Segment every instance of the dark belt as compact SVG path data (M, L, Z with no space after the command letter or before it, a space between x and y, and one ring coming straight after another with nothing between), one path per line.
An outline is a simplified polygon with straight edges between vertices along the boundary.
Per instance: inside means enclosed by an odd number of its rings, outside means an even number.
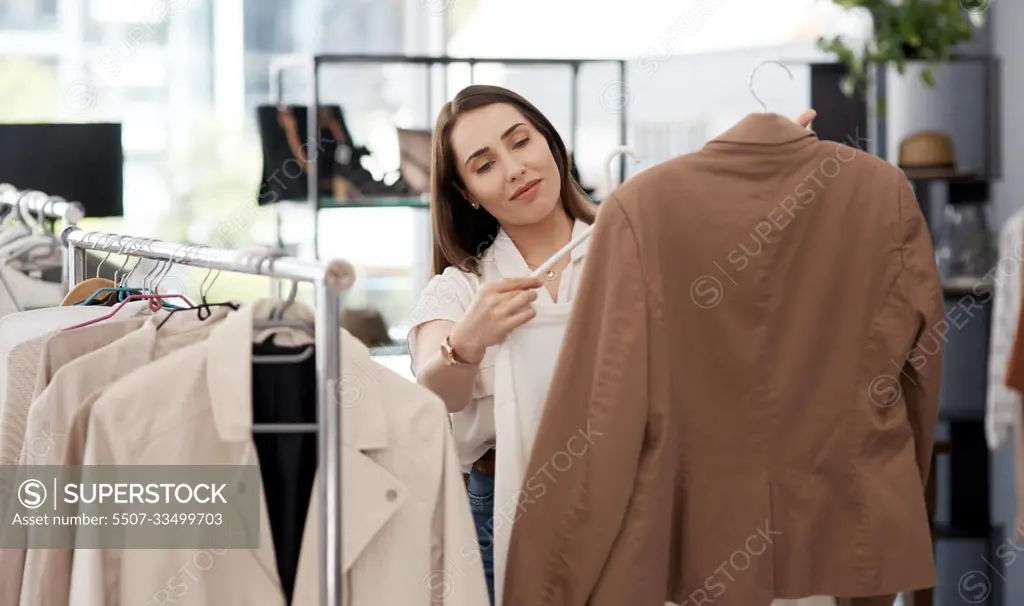
M480 459L473 463L473 468L489 475L495 475L495 468L496 454L495 450L491 449L486 452Z

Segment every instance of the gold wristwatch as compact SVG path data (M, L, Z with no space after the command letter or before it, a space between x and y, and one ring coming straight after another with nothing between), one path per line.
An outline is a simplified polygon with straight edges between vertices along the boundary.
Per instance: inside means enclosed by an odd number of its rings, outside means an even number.
M449 334L442 342L441 346L442 356L447 366L472 366L474 365L459 358L451 343Z

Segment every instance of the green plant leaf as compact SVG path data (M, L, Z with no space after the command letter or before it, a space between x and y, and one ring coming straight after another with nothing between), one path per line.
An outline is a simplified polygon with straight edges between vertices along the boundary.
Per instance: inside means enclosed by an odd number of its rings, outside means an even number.
M873 21L873 34L858 53L838 37L818 39L817 47L824 52L834 55L837 60L846 66L848 73L840 83L842 91L849 96L855 94L867 77L867 65L892 65L901 74L905 74L907 61L948 61L955 46L973 39L978 23L960 5L975 0L830 0L837 6L848 9L862 9L870 13ZM931 88L935 87L935 75L931 65L922 69L921 78Z
M857 82L853 74L848 73L841 78L840 87L842 93L848 97L851 97L855 94Z
M934 73L931 67L924 67L921 72L921 78L924 83L930 88L934 88L936 84Z

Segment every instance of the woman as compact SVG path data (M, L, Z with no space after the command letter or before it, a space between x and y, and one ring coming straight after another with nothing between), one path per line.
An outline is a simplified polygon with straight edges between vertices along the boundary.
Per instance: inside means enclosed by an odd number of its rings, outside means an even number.
M495 431L494 426L494 346L502 342L508 334L534 317L533 303L539 299L554 304L571 304L581 276L586 244L580 245L541 278L531 279L527 275L592 223L597 210L570 175L570 159L564 143L548 119L523 97L496 86L474 85L460 91L440 112L433 135L431 211L434 237L434 275L413 313L415 324L408 337L416 380L442 398L452 415L452 428L461 465L469 469L468 490L489 590L494 604L492 521L494 506ZM797 121L806 126L814 116L807 111ZM517 376L532 371L516 367Z
M569 174L571 167L566 146L548 119L520 95L499 87L478 85L466 88L441 110L434 131L431 208L434 234L434 279L429 283L413 315L417 324L410 332L410 352L418 381L443 398L451 414L457 452L464 469L469 469L468 493L480 543L479 547L493 604L492 516L494 505L494 361L489 349L534 316L532 304L537 299L569 304L578 284L584 246L560 261L541 279L528 279L528 274L594 221L596 208Z

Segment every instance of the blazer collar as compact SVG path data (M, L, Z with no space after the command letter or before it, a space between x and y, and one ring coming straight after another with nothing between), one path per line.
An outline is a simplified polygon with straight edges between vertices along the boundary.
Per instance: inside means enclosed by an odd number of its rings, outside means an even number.
M226 307L213 307L210 312L210 317L200 321L194 313L184 312L170 314L166 311L161 311L148 317L141 326L116 341L112 350L115 355L114 367L134 368L157 359L161 353L185 347L201 341L216 324L226 318L229 312ZM143 305L148 306L148 301L138 301Z
M213 414L218 432L224 440L238 442L252 440L252 345L273 333L276 345L297 346L312 344L313 338L298 329L281 329L254 331L254 321L267 318L272 310L281 304L280 300L266 299L243 307L232 313L213 328L205 342L207 385L213 407ZM384 370L370 358L369 350L360 342L342 329L341 334L341 384L329 390L343 410L342 439L344 444L363 451L388 447L387 424L380 378ZM285 313L283 321L314 323L314 311L302 303L294 302Z
M782 145L802 141L816 141L817 137L814 132L795 123L790 118L773 113L754 113L748 115L739 122L708 143L708 147L720 144L773 145Z
M527 276L531 271L515 244L502 228L488 251L486 260L494 263L502 278L507 278ZM570 251L570 261L575 262L584 258L589 250L590 238ZM573 228L571 238L575 239L590 226L585 222L576 218Z

